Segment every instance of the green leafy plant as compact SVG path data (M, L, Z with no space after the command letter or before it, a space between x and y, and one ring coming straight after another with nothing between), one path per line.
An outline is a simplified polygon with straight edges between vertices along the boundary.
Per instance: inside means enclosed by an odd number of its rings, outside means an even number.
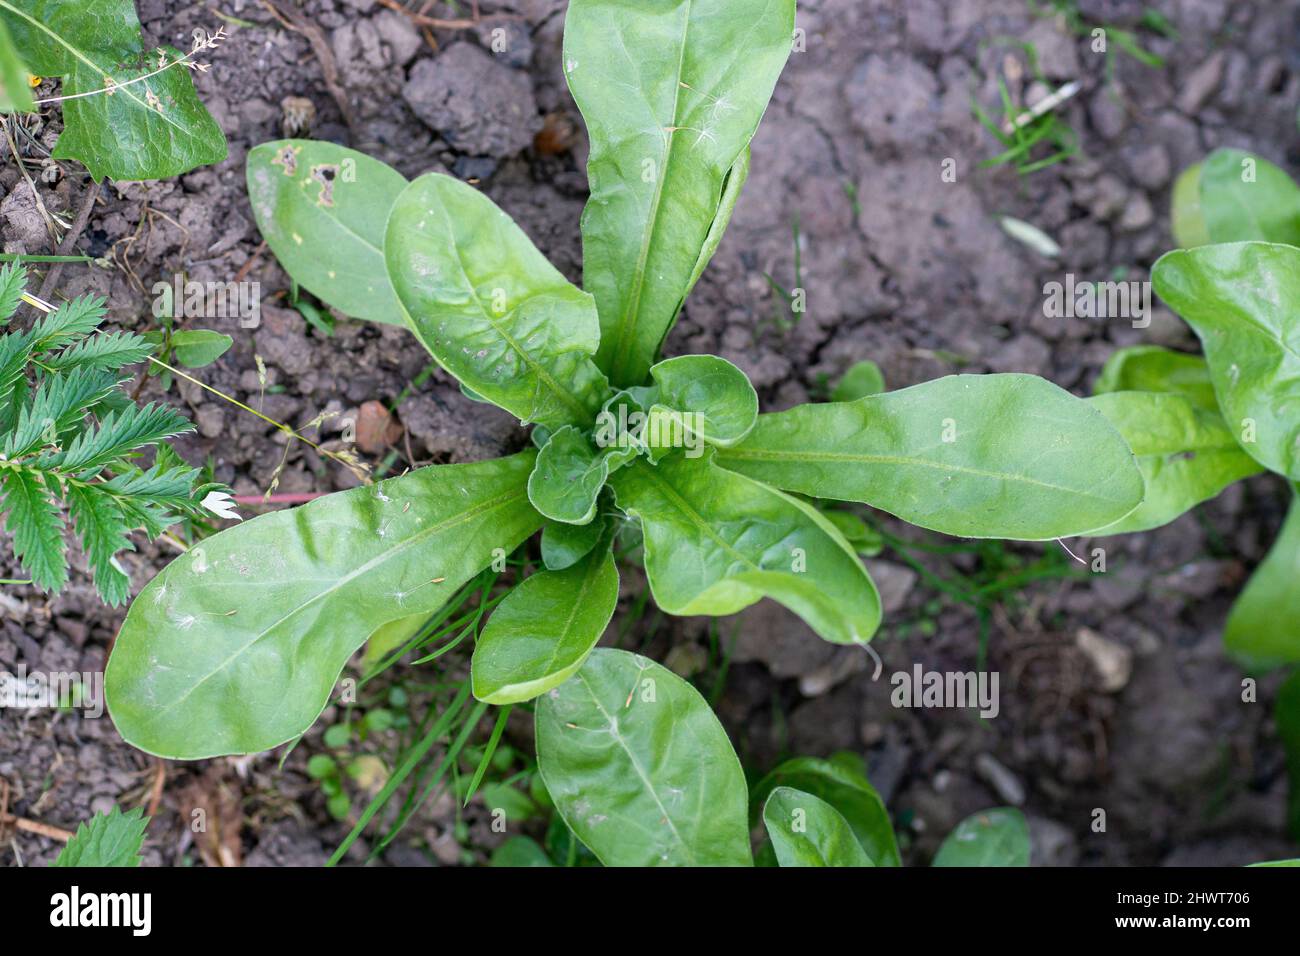
M106 675L109 708L123 737L145 751L181 759L264 750L297 737L320 715L347 660L370 639L403 653L435 632L477 636L470 687L461 688L375 800L387 798L476 695L469 728L489 705L534 704L540 774L566 826L604 863L749 862L744 779L722 728L694 689L661 667L618 651L593 651L615 609L620 585L613 544L634 534L656 604L666 614L727 616L767 596L791 608L827 641L860 646L881 623L880 598L855 549L880 546L862 534L855 545L811 498L869 503L929 529L955 535L1047 540L1111 525L1142 503L1143 480L1128 446L1098 409L1029 374L956 375L890 393L760 415L757 393L739 369L714 356L659 357L665 336L720 241L748 171L748 145L791 47L793 0L677 0L633 7L610 0L574 0L567 10L564 71L591 133L590 200L582 220L585 290L568 283L503 211L477 190L445 175L427 174L409 182L340 146L291 140L258 146L248 157L253 213L290 275L330 305L380 321L400 320L469 394L532 424L534 448L492 461L429 467L261 517L214 536L164 570L137 596L119 635ZM541 568L506 595L488 599L493 579L540 528ZM447 619L477 589L479 608ZM352 832L354 837L378 809L373 802Z
M52 865L56 867L138 867L141 862L141 851L149 818L145 817L141 807L125 813L116 805L110 812L95 814L91 820L82 823Z
M0 0L0 111L31 111L44 102L62 102L65 128L52 154L54 158L82 161L97 182L107 176L119 180L163 179L226 158L225 135L195 94L188 70L208 68L195 57L217 46L225 37L223 29L212 35L199 30L190 52L183 54L173 48L145 49L133 0L106 0L89 6L80 0ZM61 96L34 102L26 80L28 73L63 79Z
M157 376L164 390L170 389L172 381L172 371L166 366L175 364L191 369L203 368L213 363L229 350L234 340L229 336L209 329L175 329L173 317L165 314L160 318L159 327L141 334L141 338L152 347L160 362L149 366L147 373L150 377Z
M199 482L200 472L186 465L164 441L193 428L185 418L166 405L134 405L122 391L124 367L145 360L153 349L145 339L128 332L98 332L104 317L103 299L82 297L55 308L23 293L26 271L13 263L0 270L0 322L9 322L23 297L46 312L30 328L0 334L0 493L15 552L37 587L57 593L67 581L66 525L73 524L101 596L111 606L126 603L131 584L115 555L134 548L128 535L138 528L155 538L176 521L205 514L205 501L223 511L228 500L221 485ZM139 460L143 449L156 448L153 463L143 468Z
M1185 247L1164 254L1152 269L1152 282L1158 295L1191 326L1202 344L1203 357L1145 345L1118 351L1107 363L1091 401L1119 428L1136 453L1146 481L1146 500L1131 515L1101 533L1136 531L1163 525L1242 478L1269 470L1291 485L1291 508L1275 542L1233 605L1224 630L1225 647L1251 673L1300 664L1300 588L1300 506L1294 502L1300 476L1300 324L1300 189L1282 169L1239 150L1218 150L1179 176L1173 195L1173 232ZM1278 696L1277 716L1292 778L1291 829L1300 835L1300 749L1300 712L1293 705L1295 675Z

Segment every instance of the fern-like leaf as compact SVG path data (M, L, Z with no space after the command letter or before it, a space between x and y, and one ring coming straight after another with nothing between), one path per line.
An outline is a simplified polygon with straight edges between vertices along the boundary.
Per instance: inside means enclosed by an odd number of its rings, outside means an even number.
M96 296L82 296L65 303L53 312L46 315L33 326L31 333L37 353L61 346L78 337L92 333L102 321L105 314L105 298Z
M3 508L8 514L6 526L13 536L15 553L35 584L44 591L58 591L67 581L67 565L63 542L63 519L54 505L40 476L24 468L11 466L0 470L0 488L3 492Z
M6 457L13 459L32 452L44 444L56 442L59 436L83 420L87 409L103 399L122 381L117 375L94 368L82 367L65 374L46 378L40 383L30 403L21 412L15 427L5 439L4 450Z
M20 296L26 285L26 272L17 261L6 264L0 271L0 322L7 322L16 313L20 300Z
M118 606L127 602L130 592L130 579L115 562L115 555L121 550L135 550L127 536L130 527L115 498L101 486L91 484L69 483L66 490L66 501L78 536L90 565L95 583L104 602L110 606Z
M143 842L149 819L143 816L143 808L135 808L125 814L115 805L110 812L97 814L88 822L82 823L54 862L54 867L136 867L140 865Z
M90 368L104 370L114 370L143 361L153 352L153 346L139 336L132 333L120 331L93 336L67 348L56 355L42 359L42 364L55 371L63 371L75 368Z
M98 428L88 429L80 434L65 451L44 455L38 460L39 467L78 472L99 469L132 451L192 430L191 423L168 405L150 404L143 407L130 406L106 417Z

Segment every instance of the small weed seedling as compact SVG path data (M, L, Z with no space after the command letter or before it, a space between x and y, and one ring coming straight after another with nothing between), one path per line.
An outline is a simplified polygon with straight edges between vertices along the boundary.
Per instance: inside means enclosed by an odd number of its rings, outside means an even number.
M1143 478L1119 431L1093 406L1030 374L958 375L883 394L759 415L756 391L739 368L708 354L660 359L661 344L720 241L749 169L749 144L792 45L794 0L713 0L634 6L608 0L573 0L567 9L564 74L590 129L590 199L582 220L585 291L565 280L502 209L470 185L437 173L410 181L373 159L326 142L290 140L259 145L247 159L251 206L268 244L297 283L345 314L406 326L468 393L533 425L533 448L494 461L432 466L254 519L213 536L161 572L134 600L106 670L108 707L127 742L178 760L266 750L299 736L322 712L348 659L372 637L399 650L439 632L476 636L470 677L383 788L388 795L454 725L460 750L486 707L534 707L539 774L564 823L602 863L750 863L747 794L739 764L717 720L697 691L662 667L625 651L595 650L620 594L614 541L635 525L653 600L666 614L727 616L767 596L789 607L826 641L861 646L878 630L882 607L874 584L840 527L809 499L868 503L925 528L959 536L1043 540L1085 533L1121 520L1143 502ZM541 528L541 568L499 598L489 588L511 554ZM464 605L465 586L482 588L477 607Z

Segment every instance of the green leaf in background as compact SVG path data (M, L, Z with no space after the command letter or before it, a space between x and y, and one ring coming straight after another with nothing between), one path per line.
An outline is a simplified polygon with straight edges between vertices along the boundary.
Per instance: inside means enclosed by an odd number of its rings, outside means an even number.
M261 144L249 152L246 167L247 189L255 220L268 245L291 278L326 303L355 318L403 326L406 319L388 278L383 252L385 228L391 207L408 183L398 171L362 153L328 142L308 140L281 140Z
M607 526L607 521L598 515L594 520L584 525L574 525L558 522L551 522L544 527L541 539L541 554L544 565L548 570L557 571L570 567L589 553L598 543Z
M160 70L162 62L175 63L182 55L170 46L146 50L132 0L100 0L92 5L77 0L0 0L0 14L30 69L38 75L62 77L64 130L53 152L53 158L82 161L97 182L107 176L117 180L167 179L202 165L220 162L228 155L224 133L197 97L188 68L182 64Z
M750 796L751 813L756 819L770 794L778 787L787 787L816 796L834 808L847 822L868 858L877 866L901 866L901 860L892 824L882 799L859 767L846 760L803 757L784 762L755 785Z
M657 866L670 865L747 866L752 864L746 814L746 789L743 771L723 728L703 698L692 686L659 664L630 652L604 648L594 650L575 676L539 699L536 709L536 739L539 771L558 811L572 831L607 866Z
M1030 836L1024 815L1018 809L1003 807L978 812L960 822L942 843L932 862L935 867L1028 867L1030 860Z
M1136 457L1145 482L1146 496L1141 505L1115 524L1095 531L1098 536L1147 530L1166 524L1203 501L1212 498L1233 482L1263 471L1262 467L1243 451L1217 411L1202 410L1179 393L1122 391L1093 396L1088 402L1100 410L1126 440Z
M90 821L82 823L51 866L58 867L139 867L141 860L141 851L149 818L144 817L143 808L136 808L124 814L116 804L109 813L96 813Z
M233 340L230 336L210 330L196 329L173 332L170 339L176 361L187 368L200 368L208 365L220 358L233 344Z
M1292 840L1300 840L1300 669L1292 672L1278 690L1274 707L1274 718L1285 754L1288 779L1287 812L1287 828ZM1300 861L1278 862L1271 865L1300 865ZM1296 618L1289 618L1294 622Z
M1201 341L1223 417L1247 453L1269 469L1293 479L1300 478L1300 282L1300 247L1260 242L1244 242L1172 251L1161 257L1151 271L1155 290L1196 332Z
M600 314L601 338L598 362L616 386L641 385L687 292L719 240L743 181L744 155L791 49L795 2L788 0L575 0L569 4L564 33L564 69L571 91L587 124L591 148L587 166L591 195L582 220L585 287L595 295Z
M507 214L473 187L445 175L428 173L411 183L397 199L389 219L384 250L390 278L416 335L438 362L473 391L527 422L537 422L553 429L569 424L588 428L609 391L604 377L592 361L601 335L593 297L572 285L551 265Z
M1123 438L1097 409L1040 377L1018 374L950 376L849 403L806 404L781 413L760 415L754 431L739 445L717 451L718 464L782 489L828 499L860 501L933 531L968 537L1043 540L1080 534L1114 523L1134 509L1143 498L1142 476Z
M322 711L348 658L384 623L436 610L500 551L507 554L542 524L526 497L526 479L536 453L530 452L479 463L427 467L403 476L323 497L299 508L263 515L206 539L155 577L137 597L120 631L106 670L107 702L118 730L129 743L147 752L178 760L267 750L305 731Z
M1173 193L1172 224L1175 240L1181 248L1189 248L1207 244L1257 240L1300 245L1300 189L1285 171L1257 156L1237 149L1219 149L1180 176Z
M516 587L493 612L474 649L472 660L473 695L479 700L496 706L531 700L569 679L581 666L602 635L616 607L620 582L613 556L606 543L566 570L536 572Z
M1300 527L1300 505L1294 495L1285 522L1267 555L1255 570L1234 603L1225 625L1224 640L1227 651L1251 669L1268 669L1285 664L1300 663Z
M30 111L34 109L32 92L28 82L29 72L19 56L2 16L0 16L0 113L19 111Z
M689 459L677 454L655 465L639 460L610 478L620 508L641 522L645 543L645 569L655 601L664 612L677 615L730 615L768 596L800 615L824 640L845 644L867 642L880 624L881 608L876 588L852 549L830 522L807 504L760 483L717 467L708 457Z
M660 361L649 370L658 387L651 413L660 415L659 430L663 436L667 418L680 423L683 428L716 445L729 446L743 439L753 427L758 415L758 397L751 383L741 370L726 360L710 355L688 355Z
M865 867L875 866L856 838L849 824L834 807L812 794L787 787L775 787L763 806L763 819L780 867Z
M849 402L884 392L886 388L883 374L876 363L869 360L864 360L856 363L848 369L831 392L830 397L831 402Z
M1219 409L1207 363L1202 356L1179 352L1153 345L1139 345L1116 350L1107 360L1093 388L1094 395L1122 391L1168 392L1180 394L1198 407L1217 414Z
M529 479L528 488L530 500L540 513L554 521L578 525L590 524L595 514L597 499L610 471L627 454L617 449L597 449L580 430L572 426L565 426L556 430L539 453L536 465Z
M551 867L555 865L540 845L534 839L520 835L510 837L492 852L490 859L490 866L512 868L539 867Z

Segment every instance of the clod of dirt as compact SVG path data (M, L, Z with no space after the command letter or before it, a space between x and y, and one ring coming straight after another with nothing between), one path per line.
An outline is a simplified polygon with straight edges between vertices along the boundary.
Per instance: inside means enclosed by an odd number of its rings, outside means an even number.
M472 44L463 42L454 45L435 58L419 60L412 69L402 95L415 114L425 123L439 133L457 150L474 155L511 156L525 149L541 126L531 81L527 75L512 69Z
M1100 677L1103 690L1109 693L1115 693L1128 684L1132 671L1132 652L1128 647L1106 638L1089 628L1083 628L1076 634L1076 644L1087 657Z
M0 205L0 218L5 226L6 249L9 242L20 243L23 248L17 252L36 253L42 251L47 243L46 229L37 204L36 195L26 181L19 183Z

